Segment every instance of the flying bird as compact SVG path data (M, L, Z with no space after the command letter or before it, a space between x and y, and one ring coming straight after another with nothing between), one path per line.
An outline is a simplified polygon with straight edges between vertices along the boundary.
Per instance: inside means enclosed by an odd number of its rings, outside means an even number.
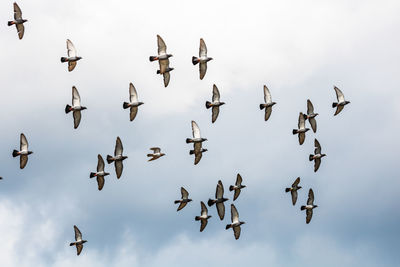
M33 152L28 150L28 146L29 146L28 142L24 134L22 133L21 132L20 139L20 151L14 149L12 155L14 157L20 156L20 169L23 169L26 165L28 161L28 155L32 154Z
M197 221L201 220L200 232L201 232L205 229L206 225L207 227L208 219L212 217L213 216L208 215L208 210L205 204L201 200L201 214L200 216L196 216L195 219Z
M166 49L167 51L167 47L165 43L162 38L158 35L157 35L158 55L159 56L150 56L149 58L150 62L152 62L158 60L160 69L158 71L157 69L157 74L162 74L164 79L164 86L167 87L169 83L170 79L170 72L175 68L170 68L169 63L169 58L173 56L172 54L167 54Z
M215 199L209 199L208 202L208 206L210 206L210 207L214 204L216 204L217 211L220 218L222 220L224 219L225 211L225 209L224 202L230 199L226 198L223 197L224 191L223 185L221 180L219 180L216 188Z
M79 93L75 86L73 86L72 89L72 106L71 106L67 104L65 108L65 113L67 114L72 111L73 111L74 125L74 129L77 129L80 123L81 119L81 110L84 110L88 108L81 106L81 101Z
M314 133L316 133L317 129L317 125L315 117L319 114L318 113L314 113L314 108L312 103L308 98L307 103L307 116L305 113L304 116L305 120L309 119L308 120Z
M309 161L314 161L314 172L315 172L319 169L321 162L321 158L327 155L325 154L321 154L321 148L320 144L316 138L314 141L315 150L314 151L314 155L312 154L309 155Z
M186 139L186 143L200 143L208 140L205 138L201 138L201 135L200 130L196 122L194 121L191 122L192 128L192 134L193 138L188 138Z
M314 194L312 189L309 189L308 199L307 201L307 205L305 206L301 206L300 210L306 210L306 223L309 224L312 218L313 214L313 209L319 206L313 204L314 200Z
M245 224L245 222L239 221L239 214L234 204L231 204L231 219L232 223L226 225L226 230L232 228L234 233L235 238L236 240L239 239L241 231L241 227L239 227L243 224Z
M139 102L138 99L137 91L136 90L132 83L130 83L129 90L130 102L124 102L123 104L123 108L125 109L130 108L130 121L132 121L134 120L136 116L138 111L138 107L143 104L144 104L143 102Z
M192 61L193 65L195 65L199 63L200 80L202 80L204 77L206 73L207 69L207 62L211 60L213 60L213 58L209 57L207 57L207 47L203 39L201 37L200 41L199 56L198 58L194 56L192 57Z
M179 211L184 208L187 204L187 203L192 201L193 200L188 198L189 194L182 186L181 188L181 200L175 200L174 203L175 204L181 203L180 204L178 207L177 211Z
M207 149L203 148L202 147L202 143L194 143L194 149L189 151L189 152L190 155L194 154L195 156L194 166L195 165L197 165L200 161L202 157L203 152L209 151Z
M298 129L293 129L292 133L294 134L292 135L298 134L299 142L299 143L301 146L304 142L305 138L305 133L310 130L309 128L305 128L305 121L304 114L301 112L300 111L298 122Z
M345 100L344 95L340 89L335 86L334 85L334 89L336 93L337 101L339 102L334 102L332 105L333 109L334 108L336 107L336 111L334 115L335 116L341 112L345 105L349 104L351 102Z
M121 140L119 137L117 137L116 142L114 153L114 157L107 155L107 160L108 164L112 164L110 163L114 162L116 174L118 179L121 177L123 169L123 160L124 160L129 157L125 156L123 156L123 148Z
M290 188L286 188L285 190L286 194L287 192L291 192L292 201L293 207L296 204L298 195L297 190L301 189L303 187L299 186L300 181L300 177L298 177L293 183L291 187Z
M76 246L77 250L77 255L79 256L83 248L83 244L87 242L87 240L82 240L82 235L80 231L76 225L74 225L75 237L75 242L70 243L70 246Z
M235 184L236 185L230 185L229 190L230 191L234 191L234 196L233 201L235 201L238 197L240 195L241 189L245 188L247 186L243 185L242 184L242 178L240 174L237 174L237 178Z
M214 83L213 87L213 91L212 102L206 101L206 105L205 103L207 109L212 108L212 122L213 124L216 120L219 114L219 107L225 104L225 102L220 102L220 93L216 85Z
M149 149L153 151L153 153L147 154L147 157L151 157L152 158L147 161L152 161L157 159L165 155L165 153L161 153L161 149L158 147L153 147Z
M22 12L20 8L17 3L14 2L13 6L14 8L14 20L12 21L8 21L8 26L16 25L17 30L19 39L22 39L24 35L24 26L23 24L29 20L27 20L22 18Z
M77 54L77 52L72 42L71 42L68 38L66 42L67 44L67 51L68 57L61 57L61 63L68 62L68 71L71 72L76 67L77 61L78 61L83 58L82 57L78 57Z
M264 109L265 107L265 120L266 122L269 118L272 112L272 106L276 104L276 102L272 102L272 100L270 92L266 85L264 85L264 98L265 104L260 104L260 110Z
M104 161L101 155L99 153L98 156L97 173L91 172L90 174L90 178L92 178L96 177L98 185L98 188L99 192L103 188L105 180L104 181L104 177L110 174L104 171L104 165L105 167Z

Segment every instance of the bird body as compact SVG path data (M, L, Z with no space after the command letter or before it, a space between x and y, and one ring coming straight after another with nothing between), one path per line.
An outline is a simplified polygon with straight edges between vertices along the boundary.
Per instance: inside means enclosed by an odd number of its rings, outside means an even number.
M235 238L236 240L239 239L241 231L241 225L244 224L245 224L245 222L239 221L239 214L234 204L231 204L231 224L227 224L226 226L226 230L232 228L234 233Z
M309 191L307 203L306 205L301 206L300 210L306 210L306 223L309 224L312 218L313 214L313 209L317 207L318 207L318 205L314 205L314 194L312 189L309 189Z
M147 157L151 157L152 158L147 161L152 161L157 159L165 155L165 153L161 153L161 149L158 147L153 147L149 149L154 151L152 152L154 153L148 154L147 153Z
M293 129L292 133L294 134L292 135L298 134L299 142L300 146L301 145L304 143L305 137L305 133L310 130L309 128L305 128L305 120L304 115L301 111L299 114L298 125L298 129Z
M29 145L27 140L24 134L22 133L21 132L20 139L20 150L15 150L14 148L12 155L14 157L20 156L20 169L26 168L25 167L28 161L28 155L32 154L33 152L28 150Z
M320 114L316 113L314 113L314 108L312 103L308 98L307 103L307 114L304 114L304 119L309 121L309 122L314 133L316 132L317 128L316 120L315 117Z
M82 106L81 105L81 99L78 91L74 85L72 88L72 106L71 106L67 104L65 108L65 113L67 114L72 111L73 111L74 125L74 129L77 129L80 123L81 119L81 111L87 109L86 107Z
M188 198L189 194L185 188L181 187L181 199L179 200L175 200L174 203L177 204L179 203L180 205L178 207L177 211L179 211L184 208L187 204L188 203L192 201L193 200Z
M77 64L77 60L78 61L83 58L78 56L77 57L77 53L76 49L73 44L68 38L66 42L67 46L67 51L68 57L61 57L61 63L68 62L68 70L69 72L73 71Z
M96 177L96 179L98 184L98 188L99 192L103 187L105 182L104 177L111 174L104 171L104 161L101 155L99 153L98 158L97 171L95 172L91 172L89 177L92 178Z
M170 79L170 73L174 68L169 67L169 58L173 56L172 54L167 54L166 49L167 51L167 47L163 39L158 35L157 36L158 56L150 56L149 58L150 62L157 61L159 61L159 70L157 70L157 74L159 74L163 75L164 81L164 86L167 87L169 83Z
M205 228L208 222L208 219L212 217L213 216L208 215L208 210L206 206L203 201L200 202L201 206L201 214L200 216L196 216L195 219L197 221L201 220L200 232L202 232Z
M129 157L125 156L123 156L123 148L121 140L119 137L117 137L116 142L114 153L114 156L108 155L107 154L107 159L108 164L112 164L110 163L114 162L116 174L118 179L119 179L122 174L123 168L123 160L124 160Z
M211 206L215 204L216 204L217 211L220 218L222 220L224 219L225 211L225 209L224 202L230 199L226 198L223 197L224 191L223 185L221 180L219 180L216 188L215 199L209 199L207 204L209 205L207 206Z
M225 104L225 102L221 102L220 99L220 93L216 85L214 83L213 87L213 91L212 102L208 101L206 101L206 105L205 103L207 109L212 108L212 122L213 124L216 120L219 114L219 107Z
M321 148L320 144L316 138L314 141L315 150L314 151L314 155L312 154L309 155L309 159L310 161L314 161L314 172L316 172L318 170L321 163L321 158L327 155L321 153Z
M332 103L332 107L335 108L336 106L336 110L334 116L335 116L341 112L343 110L344 106L350 103L350 101L346 101L344 95L340 89L335 86L334 85L334 89L336 93L337 101L337 102Z
M79 256L83 248L83 244L87 242L87 240L83 240L82 237L82 235L80 231L76 225L74 225L75 237L75 242L70 243L70 246L76 246L77 250L77 255Z
M138 99L138 95L136 90L132 83L130 83L129 88L129 104L128 102L124 102L123 104L123 108L125 109L130 108L130 121L132 121L134 120L136 116L138 111L138 107L143 104L144 104L143 102L139 102Z
M286 194L287 192L291 192L292 201L293 207L296 204L298 195L297 190L301 189L303 187L299 186L300 181L300 177L298 177L293 183L291 187L290 188L286 188L285 190Z
M247 186L243 185L242 184L242 178L240 174L237 174L237 178L235 184L236 185L232 185L229 187L229 191L234 191L234 196L233 201L235 201L238 197L240 195L241 189L245 188Z
M264 100L265 104L260 104L260 110L265 109L265 114L264 118L266 122L269 118L272 112L272 106L276 104L276 102L273 102L271 96L271 94L267 86L265 84L263 88L264 96Z
M207 62L208 62L214 59L212 58L207 56L207 47L203 39L201 38L200 40L199 57L192 56L192 64L195 65L199 63L199 67L200 79L201 81L203 79L206 73L207 69Z

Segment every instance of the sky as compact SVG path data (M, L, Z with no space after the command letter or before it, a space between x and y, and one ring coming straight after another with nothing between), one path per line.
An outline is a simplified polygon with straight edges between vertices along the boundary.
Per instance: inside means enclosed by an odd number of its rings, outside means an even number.
M400 143L398 136L400 119L399 92L400 3L396 1L343 1L269 1L150 1L58 0L17 1L26 19L24 39L19 40L15 28L5 25L13 16L12 1L0 1L0 19L4 23L0 30L0 70L2 109L0 116L2 131L0 142L0 192L0 266L48 266L222 266L400 266L398 238L400 233L398 162ZM98 155L113 154L116 136L121 138L126 156L122 177L117 180L113 165L106 165L107 176L103 190L99 192L95 180L89 178L89 173L96 170ZM219 221L215 207L209 207L210 220L204 232L199 233L200 223L193 218L200 213L200 202L213 197L218 179L223 181L227 198L225 220ZM169 86L164 88L162 76L155 74L159 63L149 62L148 57L157 53L156 34L162 35L171 54L170 65L173 69ZM246 187L234 203L244 223L239 241L235 240L232 231L224 228L230 221L230 205L234 196L227 189L235 181L237 173L241 174ZM305 112L307 98L313 102L317 116L318 132L307 131L305 143L301 146L291 132L297 126L298 112ZM191 120L196 120L206 141L203 146L209 150L195 167L185 139L191 136ZM84 109L79 129L73 129L72 115L64 112L65 105L70 104L72 85L79 90ZM192 66L191 57L198 55L200 37L205 39L211 60L204 80L199 79L198 66ZM19 170L19 160L11 157L12 150L18 148L20 132L25 134L33 152L24 170ZM128 110L122 110L122 103L128 100L129 82L135 85L142 105L135 120L130 123ZM59 58L66 55L66 38L71 39L82 59L70 74ZM211 124L211 111L205 108L204 101L211 100L213 83L217 85L223 102L217 122ZM263 102L263 84L268 86L276 104L269 120L265 122L258 105ZM308 188L313 188L317 205L311 223L307 225L299 206L306 203ZM307 156L314 151L314 138L318 139L326 156L316 174ZM351 103L336 117L331 106L335 99L334 84L340 88ZM80 257L69 244L74 238L73 225L77 225L87 241ZM180 186L187 188L193 201L178 213L173 201L180 198ZM296 206L292 206L290 196L283 191L301 176L301 188ZM147 163L147 154L153 146L160 146L167 156Z

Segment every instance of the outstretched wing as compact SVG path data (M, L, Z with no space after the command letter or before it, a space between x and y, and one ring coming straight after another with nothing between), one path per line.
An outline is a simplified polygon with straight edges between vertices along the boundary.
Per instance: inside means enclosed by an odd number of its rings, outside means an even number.
M82 235L80 231L76 225L74 225L75 239L77 242L81 241L82 239Z
M104 176L97 176L98 189L99 191L102 190L103 187L105 182Z
M194 165L197 165L200 161L202 157L202 152L197 152L199 153L195 153L195 158ZM196 146L198 144L202 145L200 144L202 143L198 143L194 145Z
M219 180L217 185L216 192L216 199L220 199L223 198L224 192L224 188L221 180Z
M132 107L134 106L130 107L130 121L133 121L134 120L136 116L138 111L138 107Z
M266 122L269 118L272 112L272 108L273 107L269 106L265 108L265 120Z
M77 251L77 255L79 256L83 248L83 245L82 244L78 244L76 245Z
M181 188L181 198L184 199L188 199L189 192L188 194L187 190L185 190L182 186Z
M232 223L238 223L239 221L239 214L234 204L231 204L231 219Z
M241 189L235 189L234 192L234 196L233 201L235 201L239 196L241 192Z
M120 160L118 160L113 163L115 163L115 167L116 173L118 180L121 177L123 169L123 162Z
M167 53L166 52L167 47L165 43L162 38L158 35L157 34L157 39L158 51L158 55L162 55Z
M131 103L138 102L138 99L137 92L133 84L131 83L130 82L129 91L130 97L130 101Z
M22 12L20 8L17 3L14 2L13 6L14 8L14 19L17 20L23 19L22 18Z
M72 42L71 42L68 38L66 42L67 44L67 49L68 57L76 57L76 50Z
M206 218L205 220L201 220L200 232L202 232L204 230L207 225L208 221Z
M345 100L344 95L340 89L335 86L334 85L334 89L336 93L336 95L338 102L344 102Z
M315 137L314 143L315 149L314 153L316 154L320 154L321 152L321 148L320 144L316 138Z
M194 121L191 122L192 126L192 134L194 138L201 138L201 135L200 130L196 122Z
M308 98L307 103L307 114L309 115L314 113L314 108L312 103Z
M293 182L292 187L292 188L296 188L298 185L300 181L300 177L299 177Z
M218 214L221 220L225 219L224 218L225 212L225 206L223 202L219 202L221 203L217 203L216 206Z
M233 226L234 235L236 240L239 239L241 231L241 227L239 226L235 226L234 228Z
M295 205L297 200L298 195L297 190L292 190L291 193L292 200L292 204Z
M184 208L187 204L187 202L181 202L177 210L178 211L179 211Z
M298 125L298 129L304 129L305 127L305 120L304 116L302 112L299 113Z
M201 81L203 79L206 73L207 69L207 62L201 62L199 65L199 69L200 77Z
M168 72L164 73L163 76L164 86L167 87L169 83L170 79L170 73Z
M306 223L309 224L312 218L313 212L313 210L311 209L307 209L306 212Z
M304 143L305 139L305 133L303 132L298 134L299 144L302 145Z
M199 56L200 58L204 57L207 57L207 47L203 39L201 37L200 41Z
M219 113L219 106L213 106L212 109L212 123L214 123L218 117Z
M212 101L215 102L219 102L220 100L220 93L216 85L214 83L213 88L213 92Z
M237 178L235 184L236 186L240 186L242 183L242 178L240 174L237 174Z
M269 90L267 86L265 84L264 87L264 99L265 103L271 103L272 101L271 95Z
M309 118L309 121L312 129L315 134L317 130L317 125L316 120L315 118Z
M114 154L114 156L121 156L123 152L123 146L120 138L118 137L117 136L116 142Z
M342 105L337 105L337 107L336 111L334 115L336 116L338 114L343 110L344 106Z
M76 87L74 85L72 88L72 104L74 107L79 106L81 105L81 101L79 93Z
M28 155L21 155L20 158L20 169L23 169L26 165L28 161Z
M75 110L73 111L74 125L74 129L78 128L79 125L81 120L81 111L79 110Z
M316 158L318 159L315 159L314 166L314 172L316 172L319 168L321 163L321 159L320 158Z
M98 157L97 172L105 171L104 170L104 168L105 164L103 159L101 155L99 154L98 153Z
M19 39L22 39L24 35L24 25L22 24L16 24L16 26L18 34Z
M68 70L69 72L73 71L77 64L77 62L75 61L69 61L68 64Z
M206 206L202 200L201 203L201 216L207 216L208 214L208 210Z
M312 189L309 189L308 199L307 201L307 205L313 205L314 199L314 194Z
M28 142L24 134L22 133L21 132L20 139L20 150L23 151L24 151L28 150Z

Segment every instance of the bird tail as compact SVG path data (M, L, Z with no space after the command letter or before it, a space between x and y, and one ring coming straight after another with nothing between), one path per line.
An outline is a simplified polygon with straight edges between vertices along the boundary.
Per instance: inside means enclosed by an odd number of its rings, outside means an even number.
M91 172L90 174L90 178L92 178L96 176L96 173Z
M70 246L74 246L75 244L75 242L71 243L70 242Z
M206 101L205 105L208 110L211 106L211 103L212 102Z
M286 188L285 191L286 193L290 191L290 188Z
M200 220L200 216L195 216L195 220L198 221Z
M71 110L71 106L67 104L65 108L65 113L68 114Z
M231 228L232 226L229 224L226 225L226 230Z
M180 203L180 200L176 200L175 199L174 204L176 204Z
M19 156L18 155L18 151L17 150L13 150L12 156L15 157Z
M332 102L332 106L333 108L337 107L338 103L334 102L333 104Z
M63 63L68 61L66 57L61 57L61 62Z
M107 159L108 164L112 163L114 160L113 161L112 156L108 155L107 156L106 161Z
M230 185L229 190L229 191L233 191L234 190L234 186L232 185Z
M150 56L149 58L150 62L152 62L158 60L158 57L156 56Z
M259 105L260 109L261 110L265 108L265 104L261 104Z
M192 143L191 139L189 138L187 138L186 141L186 143Z
M307 207L303 206L300 206L302 207L299 209L303 210Z
M210 206L211 207L214 203L215 205L215 201L211 199L209 199L207 203L209 207Z
M297 129L293 129L292 134L293 132L293 136L294 135L298 133L298 130Z
M123 109L125 109L129 108L129 103L125 102L123 104Z
M8 26L11 26L15 23L13 21L8 21Z
M313 161L313 156L315 155L310 154L309 157L309 161Z
M192 58L192 62L194 66L195 65L199 63L199 61L197 57L193 56Z

